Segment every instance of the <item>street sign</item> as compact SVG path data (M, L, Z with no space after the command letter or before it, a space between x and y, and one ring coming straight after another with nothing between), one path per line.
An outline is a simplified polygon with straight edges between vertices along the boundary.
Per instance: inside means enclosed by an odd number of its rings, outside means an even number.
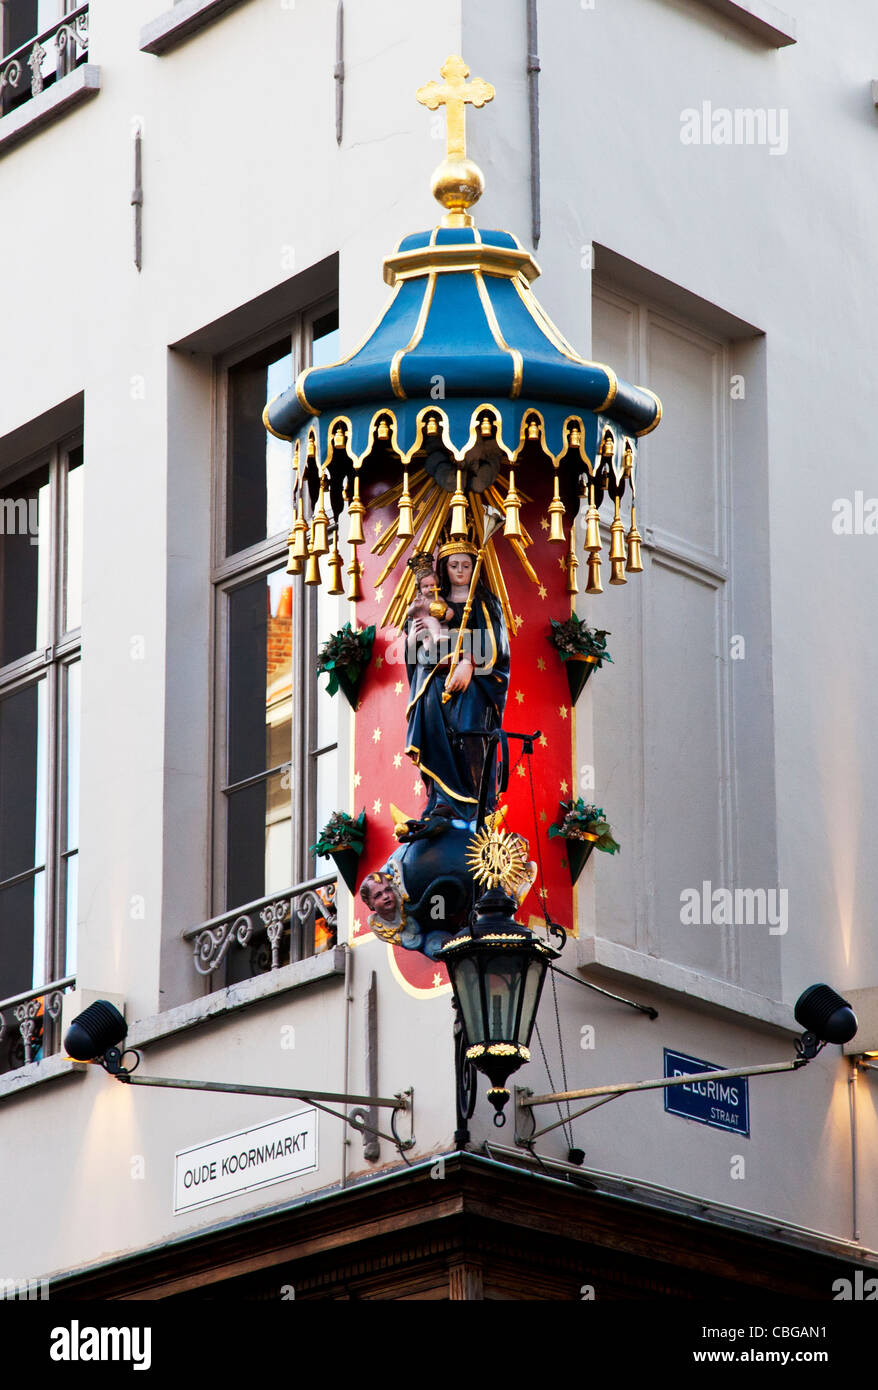
M739 1077L715 1082L706 1080L668 1087L664 1091L664 1107L666 1112L750 1138L748 1079ZM725 1070L718 1065L664 1048L664 1076L668 1078L692 1073Z
M174 1213L179 1214L317 1169L317 1111L311 1106L290 1115L177 1152L175 1156L174 1191Z

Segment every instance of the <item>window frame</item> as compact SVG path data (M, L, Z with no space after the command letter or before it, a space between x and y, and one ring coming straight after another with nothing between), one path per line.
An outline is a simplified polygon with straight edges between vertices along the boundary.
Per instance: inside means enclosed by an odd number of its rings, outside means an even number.
M229 717L229 595L253 581L287 565L289 527L233 554L226 554L230 493L230 370L286 338L290 343L293 382L300 371L311 364L313 326L318 320L338 310L338 296L333 292L229 349L214 360L214 435L212 453L214 512L211 542L212 631L211 636L213 676L210 715L213 742L211 759L212 779L210 840L211 854L210 883L211 917L242 905L227 901L229 791L254 779L227 785ZM292 577L292 632L300 635L297 658L295 639L291 684L298 697L293 699L290 755L289 766L291 807L291 857L292 887L315 876L315 858L308 849L316 838L317 759L337 747L337 743L317 748L316 656L317 652L317 586L307 588ZM264 779L273 769L258 775Z
M68 825L68 702L69 669L82 659L82 626L64 631L69 556L67 521L69 457L78 449L83 450L83 432L80 427L1 472L0 487L5 493L19 481L47 467L49 474L50 546L48 561L48 642L0 669L0 700L45 681L46 701L46 802L43 829L45 837L44 863L0 881L0 888L7 888L45 872L45 913L42 948L44 979L31 985L34 989L67 975L67 877L63 867L81 848L66 848ZM37 957L37 925L35 921L33 939L34 961Z

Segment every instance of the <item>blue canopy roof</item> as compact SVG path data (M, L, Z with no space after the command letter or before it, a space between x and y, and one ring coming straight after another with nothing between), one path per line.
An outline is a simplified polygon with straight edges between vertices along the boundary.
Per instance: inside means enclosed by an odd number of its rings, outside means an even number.
M511 233L467 227L441 227L407 236L384 264L384 277L394 292L376 324L352 354L333 365L305 369L295 384L265 407L265 427L280 438L291 439L308 427L315 427L321 455L326 451L328 431L339 418L350 425L349 451L359 457L369 449L376 415L391 414L397 446L407 455L418 446L424 412L437 412L444 418L446 443L459 458L471 442L479 409L490 404L499 419L498 441L511 456L517 451L527 417L540 416L547 450L556 457L565 450L565 425L574 417L583 424L585 448L592 457L603 428L635 438L656 427L661 417L661 404L653 392L620 380L609 366L584 359L568 343L540 306L530 286L541 272L531 256Z

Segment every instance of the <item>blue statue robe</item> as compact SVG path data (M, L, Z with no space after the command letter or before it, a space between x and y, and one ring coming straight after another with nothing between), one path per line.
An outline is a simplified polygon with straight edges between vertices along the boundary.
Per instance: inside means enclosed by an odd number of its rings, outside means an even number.
M493 730L501 727L508 690L510 657L508 637L499 602L494 595L479 585L466 630L473 634L470 647L474 660L473 676L466 691L454 693L445 705L441 699L451 662L434 659L433 664L411 663L407 666L410 682L406 752L419 768L428 791L427 815L439 801L450 805L465 822L475 819L485 748L483 739L454 740L457 733L466 730ZM450 623L450 653L454 652L465 605L447 600L455 616ZM488 811L495 809L489 800ZM463 650L467 654L467 638Z

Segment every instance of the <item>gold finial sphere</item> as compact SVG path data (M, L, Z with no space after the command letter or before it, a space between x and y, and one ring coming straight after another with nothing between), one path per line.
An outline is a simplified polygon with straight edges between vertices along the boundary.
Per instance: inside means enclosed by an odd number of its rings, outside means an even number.
M484 191L485 181L482 171L471 159L446 159L434 172L431 184L431 190L435 199L450 213L463 213L480 199Z

